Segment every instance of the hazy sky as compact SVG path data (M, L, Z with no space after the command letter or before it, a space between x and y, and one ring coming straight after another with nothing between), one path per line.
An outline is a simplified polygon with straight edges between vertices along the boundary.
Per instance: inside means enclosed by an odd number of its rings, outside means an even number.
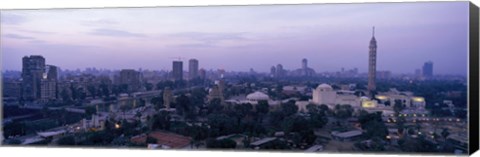
M390 70L395 73L412 73L429 60L434 62L434 74L467 74L468 10L468 2L444 2L424 3L385 3L349 4L287 5L187 7L131 8L86 9L18 10L7 10L1 12L0 36L3 70L21 70L21 57L28 55L43 55L46 59L47 64L56 65L63 69L73 69L91 67L114 69L131 68L135 69L139 68L155 70L171 70L172 61L180 57L184 60L184 70L188 67L188 58L198 58L201 68L210 69L223 68L227 70L246 71L252 68L257 71L267 72L272 65L283 64L284 69L296 69L301 67L301 58L308 58L309 66L319 72L339 70L343 67L347 69L357 68L362 72L366 72L368 63L368 45L372 35L372 26L376 27L375 34L378 43L377 70Z

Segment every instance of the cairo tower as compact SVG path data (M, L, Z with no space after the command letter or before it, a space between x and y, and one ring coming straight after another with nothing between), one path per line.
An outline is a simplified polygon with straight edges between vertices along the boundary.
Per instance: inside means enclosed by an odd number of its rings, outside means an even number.
M376 58L377 48L377 44L376 40L374 36L375 31L375 27L373 27L372 37L370 42L369 49L369 62L368 81L368 91L371 97L372 95L373 97L373 93L376 89Z

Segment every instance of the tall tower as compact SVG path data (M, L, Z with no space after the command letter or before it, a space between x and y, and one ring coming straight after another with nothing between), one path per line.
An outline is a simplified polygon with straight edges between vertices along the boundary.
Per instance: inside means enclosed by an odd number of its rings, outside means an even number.
M369 61L368 80L368 91L371 97L372 95L373 97L373 93L376 89L376 60L377 48L377 44L376 40L374 36L375 31L375 27L373 27L372 37L370 42L369 49Z
M189 62L189 78L190 80L195 78L198 77L199 65L199 63L197 59L190 59Z
M306 58L305 58L303 59L302 60L302 69L307 69L308 67L308 62Z

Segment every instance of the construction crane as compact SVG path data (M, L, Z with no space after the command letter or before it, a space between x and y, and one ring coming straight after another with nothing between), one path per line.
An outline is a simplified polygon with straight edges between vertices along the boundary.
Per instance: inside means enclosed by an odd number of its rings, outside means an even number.
M178 56L180 57L171 57L171 59L173 59L177 61L182 61L186 59L187 58L182 57Z

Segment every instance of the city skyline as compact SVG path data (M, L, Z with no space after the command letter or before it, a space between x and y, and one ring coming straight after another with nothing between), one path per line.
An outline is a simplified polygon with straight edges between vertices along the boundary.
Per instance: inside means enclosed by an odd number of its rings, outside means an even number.
M310 67L318 72L338 71L342 68L349 69L358 68L361 73L367 72L368 64L368 42L371 36L371 27L376 26L376 37L379 43L378 51L377 70L388 70L394 73L412 73L427 61L435 62L435 74L454 74L467 75L467 33L468 19L458 17L465 17L468 3L446 2L444 3L409 3L399 4L379 3L340 5L332 4L310 5L248 6L157 8L101 9L71 10L38 10L2 11L1 49L3 57L3 70L21 70L21 57L38 54L48 58L48 62L63 69L72 69L92 67L110 69L131 69L170 70L173 58L180 57L187 58L182 61L188 64L188 59L194 58L199 60L200 64L199 68L210 69L225 69L231 71L247 71L251 68L258 72L269 72L272 65L282 64L284 69L291 70L299 68L302 58L308 58ZM51 24L66 26L51 32ZM99 17L92 20L84 14ZM123 21L117 18L124 15ZM445 9L451 10L447 15ZM67 59L73 55L75 59ZM250 25L256 23L256 28ZM417 15L412 18L409 14ZM381 15L375 14L382 11Z

